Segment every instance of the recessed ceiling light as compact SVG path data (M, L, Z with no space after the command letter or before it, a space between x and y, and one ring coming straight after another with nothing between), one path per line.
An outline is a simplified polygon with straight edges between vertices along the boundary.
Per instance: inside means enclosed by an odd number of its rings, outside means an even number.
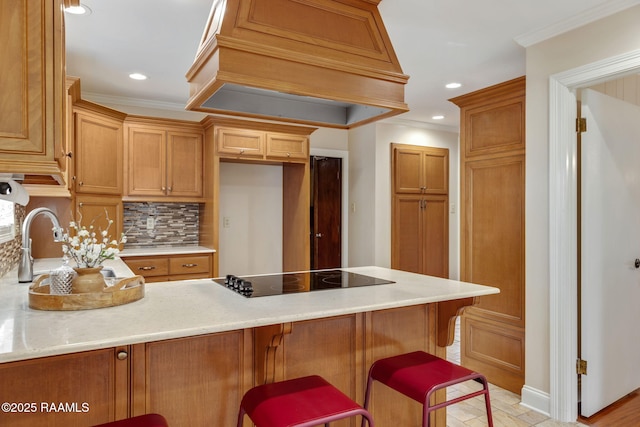
M456 82L451 82L453 83L447 83L445 87L449 89L453 89L458 88L462 86L461 84Z
M129 76L131 79L138 80L146 80L147 78L147 76L143 74L139 73L133 73L129 74Z
M442 115L436 115L432 116L432 119L435 120L440 120L444 119L444 116Z
M64 9L66 13L67 12L71 14L78 15L87 15L91 14L91 9L86 6L87 5L80 4L77 6L71 6Z

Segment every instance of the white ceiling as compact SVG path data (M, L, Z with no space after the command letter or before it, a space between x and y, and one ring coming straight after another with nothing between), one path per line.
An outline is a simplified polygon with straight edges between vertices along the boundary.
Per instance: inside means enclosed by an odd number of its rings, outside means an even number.
M525 46L639 3L638 0L382 0L379 9L404 73L411 76L404 92L410 111L394 119L408 123L424 122L453 129L458 128L458 109L447 99L523 75L525 71ZM182 110L188 97L189 89L185 76L193 61L213 0L80 0L92 10L89 16L66 15L67 74L81 78L83 97L97 101L178 110ZM130 72L142 72L150 77L145 81L134 81L128 78ZM454 81L464 84L460 89L445 89L444 84ZM445 119L437 121L430 117L443 114Z

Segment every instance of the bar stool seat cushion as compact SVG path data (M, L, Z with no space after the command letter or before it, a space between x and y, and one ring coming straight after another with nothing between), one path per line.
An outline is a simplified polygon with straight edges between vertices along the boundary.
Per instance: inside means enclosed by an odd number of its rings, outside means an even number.
M158 414L146 414L143 415L125 419L107 423L98 425L93 427L169 427L164 417Z
M371 371L372 378L417 401L423 403L428 392L435 386L441 387L447 384L456 384L467 379L471 379L476 376L475 372L463 367L449 362L433 355L421 351L417 351L379 360L375 364Z
M257 386L248 391L242 399L241 407L257 426L281 427L298 426L311 426L357 415L368 414L362 407L329 383L320 376L315 375Z

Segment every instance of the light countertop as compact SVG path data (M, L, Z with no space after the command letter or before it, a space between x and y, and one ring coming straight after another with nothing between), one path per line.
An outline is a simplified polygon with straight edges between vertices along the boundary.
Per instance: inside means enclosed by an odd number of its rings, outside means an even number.
M0 279L0 363L89 350L255 327L286 322L298 321L493 294L499 292L496 288L377 267L354 267L345 270L396 282L391 284L251 298L245 298L208 279L203 279L146 284L145 298L120 306L89 310L69 311L42 311L28 308L28 284L18 284L16 269ZM121 259L105 263L121 277L133 275ZM59 265L61 260L36 260L33 271L46 271Z
M126 248L120 252L120 256L125 257L148 256L173 255L204 253L216 253L215 249L213 249L201 246L167 246L165 247L143 248Z

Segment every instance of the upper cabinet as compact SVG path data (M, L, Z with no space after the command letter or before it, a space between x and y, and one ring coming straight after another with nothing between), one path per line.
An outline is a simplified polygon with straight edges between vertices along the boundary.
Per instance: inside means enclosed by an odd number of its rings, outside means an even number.
M75 126L74 132L75 138L75 192L80 193L122 195L123 186L123 130L124 114L89 102L81 101L74 106Z
M279 129L264 123L260 123L258 128L250 122L245 122L235 127L222 123L216 130L216 151L221 158L271 161L284 162L307 163L309 155L309 138L310 128L279 125Z
M174 120L152 119L137 117L129 117L126 121L125 153L127 169L125 176L126 185L125 196L128 200L163 200L200 201L203 196L203 168L204 160L203 153L204 147L203 130L199 123Z
M394 190L396 193L419 194L448 194L448 175L449 153L446 149L397 144L393 144L394 180Z
M21 173L54 177L59 182L64 181L56 159L62 155L61 145L63 140L65 78L64 71L64 25L61 0L16 0L0 2L0 38L2 45L0 52L0 168L4 172Z

